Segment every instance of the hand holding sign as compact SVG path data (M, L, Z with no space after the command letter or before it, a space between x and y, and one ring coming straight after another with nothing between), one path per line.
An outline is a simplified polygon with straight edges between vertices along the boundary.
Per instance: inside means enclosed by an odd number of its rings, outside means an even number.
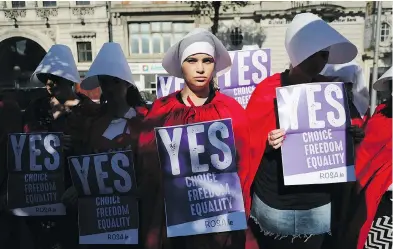
M347 141L347 133L346 129L350 122L348 107L344 91L344 87L342 83L312 83L276 88L279 119L281 128L286 130L287 135L281 148L285 185L318 184L351 181L355 180L353 153L353 143Z
M276 149L280 148L284 140L286 132L282 129L276 129L269 132L268 137L268 141L270 146L271 146L275 149Z

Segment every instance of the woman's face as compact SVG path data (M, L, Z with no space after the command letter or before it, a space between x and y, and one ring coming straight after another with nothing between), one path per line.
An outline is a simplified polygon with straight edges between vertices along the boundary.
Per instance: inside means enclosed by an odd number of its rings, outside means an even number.
M329 52L327 51L319 51L309 57L301 63L298 66L304 74L305 74L310 77L314 77L318 75L323 69L326 65L328 61L329 57Z
M128 85L128 83L115 77L109 76L103 75L105 76L99 76L99 81L102 92L102 93L107 100L115 100L119 98L125 98L127 93Z
M48 92L51 96L53 96L59 100L62 100L68 97L71 91L72 93L72 84L69 82L58 77L51 77L47 79L46 84L46 88Z
M208 87L212 79L215 66L214 58L212 56L205 54L196 54L190 56L186 58L182 65L182 69L185 82L190 89L194 91L199 91Z

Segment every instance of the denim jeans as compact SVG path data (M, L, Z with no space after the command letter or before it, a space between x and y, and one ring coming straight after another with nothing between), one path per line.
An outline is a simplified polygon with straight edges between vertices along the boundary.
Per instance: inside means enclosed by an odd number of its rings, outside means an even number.
M307 210L280 210L270 207L260 200L254 192L251 212L251 217L259 226L264 235L276 236L277 238L281 238L291 236L294 238L300 238L303 236L306 238L315 235L330 233L331 217L331 203L319 207Z

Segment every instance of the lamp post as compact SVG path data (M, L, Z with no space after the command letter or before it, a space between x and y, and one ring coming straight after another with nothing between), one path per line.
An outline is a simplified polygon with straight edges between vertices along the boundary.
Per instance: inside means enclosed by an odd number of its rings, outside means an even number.
M382 2L378 0L377 4L378 8L376 22L376 33L375 38L374 55L373 68L373 72L372 83L376 82L378 78L378 72L379 52L379 48L381 29L381 22ZM377 92L373 89L372 88L371 97L370 113L371 115L374 113L377 103Z
M112 23L111 6L111 1L107 1L106 4L107 2L107 10L109 19L108 20L108 28L109 42L113 42L113 36Z

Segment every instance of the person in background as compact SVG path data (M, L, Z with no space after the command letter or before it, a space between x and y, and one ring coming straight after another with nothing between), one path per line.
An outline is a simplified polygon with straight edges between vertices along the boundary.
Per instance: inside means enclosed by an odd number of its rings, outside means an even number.
M355 166L357 181L350 196L346 198L347 200L346 208L342 214L343 219L340 237L335 248L342 249L350 249L375 248L388 249L392 248L392 194L391 190L392 182L392 98L390 94L390 98L377 107L373 115L366 124L365 129L365 137L357 149ZM384 75L373 84L374 90L381 92L387 92L392 93L392 67Z
M26 249L34 249L34 243L30 232L25 222L25 220L15 216L7 209L7 147L8 135L11 133L18 133L22 132L22 112L17 102L4 96L0 96L0 175L0 245L5 248Z
M185 80L185 84L183 89L155 101L144 122L145 129L141 134L139 142L140 167L144 169L145 197L142 219L148 226L144 228L144 248L149 249L169 248L176 249L207 249L212 248L216 249L233 248L240 249L245 247L245 235L244 231L225 232L172 238L165 240L166 235L163 192L160 166L156 144L154 128L195 123L227 118L232 118L237 154L236 159L241 186L244 192L248 192L247 178L249 166L249 136L248 121L243 108L232 98L222 94L214 88L214 77L221 75L230 69L232 64L229 54L221 42L215 36L205 29L197 28L192 31L167 51L162 64L166 71L171 75ZM245 198L245 210L248 215L251 200Z
M87 116L92 115L98 110L98 105L84 95L73 92L73 84L80 84L80 77L70 48L64 45L57 44L52 46L32 75L31 80L41 82L47 89L47 96L33 100L25 111L23 119L24 124L23 129L24 133L39 132L62 132L65 157L64 160L64 178L65 188L72 185L66 158L69 156L76 155L76 151L83 149L83 135L85 132L87 124ZM41 217L29 217L28 221L30 229L34 235L37 248L74 248L78 243L76 234L78 230L76 217L72 210L67 210L67 215L63 216Z
M89 128L85 136L85 154L92 154L116 151L132 150L134 161L138 160L138 155L136 151L138 137L141 130L142 121L147 112L146 104L134 83L131 71L119 43L105 43L95 59L81 84L81 88L85 90L91 90L101 86L102 94L100 101L100 109L95 117L90 118ZM75 187L71 187L66 191L67 195L63 200L67 206L76 210L76 203L78 196ZM116 248L120 245L89 245L88 248ZM142 248L137 245L127 245L127 248ZM135 168L138 182L140 172Z
M336 64L351 62L357 55L357 47L316 15L309 13L297 14L286 31L285 45L291 64L290 70L275 74L267 78L258 85L252 95L246 109L250 124L251 142L251 164L249 178L253 181L251 217L256 223L256 236L262 249L317 249L322 248L328 235L334 232L335 222L335 215L332 203L334 199L331 186L326 184L314 185L285 186L283 180L283 172L280 146L285 142L285 131L278 128L278 120L275 107L276 95L276 88L306 83L319 82L329 82L328 78L319 74L327 63ZM350 131L356 142L360 142L363 135L360 129L353 127ZM294 162L294 167L301 167Z
M349 93L349 98L353 103L357 110L363 120L366 120L369 115L369 102L370 98L368 89L366 85L364 77L364 73L360 65L353 61L348 63L342 64L327 64L323 70L321 74L328 77L335 77L339 81L346 82L350 83L346 85ZM362 123L357 124L361 125Z

